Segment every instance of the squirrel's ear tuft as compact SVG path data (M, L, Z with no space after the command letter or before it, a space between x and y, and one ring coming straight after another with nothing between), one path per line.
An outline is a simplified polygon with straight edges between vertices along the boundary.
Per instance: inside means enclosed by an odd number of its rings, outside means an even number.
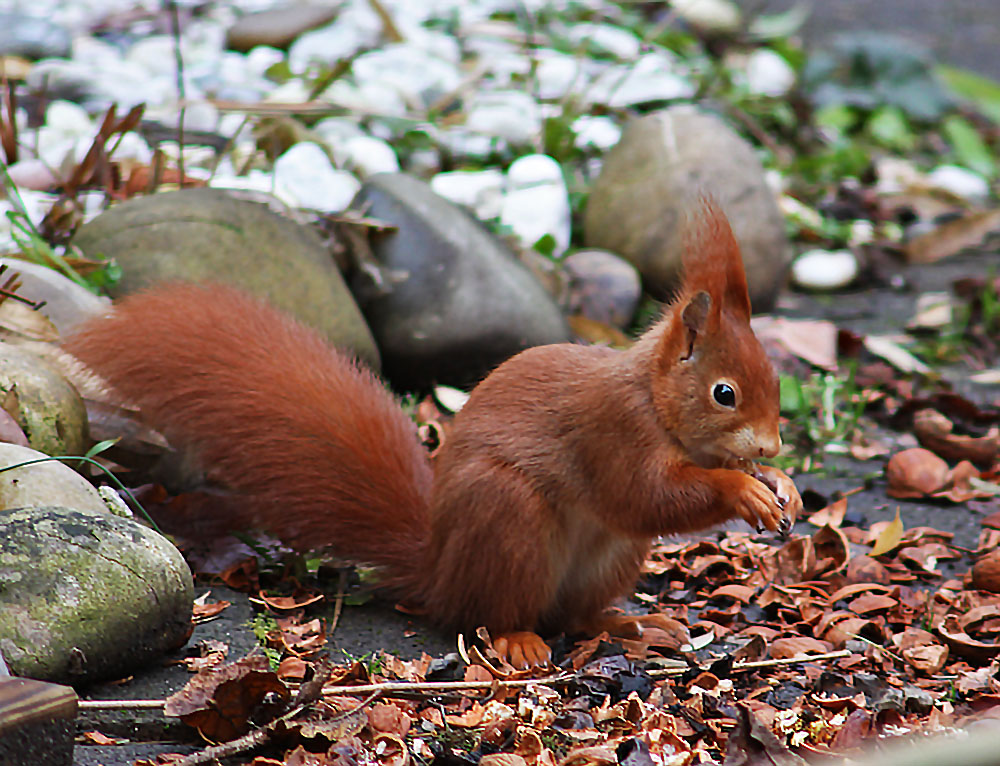
M717 203L710 195L700 197L698 208L688 221L684 234L684 278L682 292L688 294L702 290L707 291L719 306L749 320L751 310L744 267L739 247L727 218Z

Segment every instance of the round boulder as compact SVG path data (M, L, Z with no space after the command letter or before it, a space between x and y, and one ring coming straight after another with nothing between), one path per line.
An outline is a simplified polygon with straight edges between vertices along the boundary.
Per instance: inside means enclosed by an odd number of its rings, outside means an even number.
M178 550L161 536L134 521L104 513L57 506L41 506L0 512L0 651L15 675L69 684L81 684L126 676L166 651L184 644L191 630L192 577Z
M371 366L378 366L378 353L372 337L329 252L313 230L271 210L268 205L243 199L223 190L200 187L133 198L114 207L80 228L73 240L88 256L114 258L122 268L122 279L108 291L115 298L163 281L216 282L232 285L263 298L317 330L338 347L352 352Z
M790 258L782 217L752 146L715 116L691 106L678 106L640 118L627 125L618 144L608 154L588 200L583 224L586 246L611 250L633 263L642 274L646 289L658 298L667 299L676 285L684 246L683 221L701 193L711 193L726 214L740 245L755 311L771 309L783 283Z
M423 387L435 383L466 384L477 381L505 359L531 346L568 341L570 330L552 298L510 250L465 211L432 191L426 183L402 172L372 175L351 205L371 217L391 224L395 230L372 241L373 252L382 269L382 285L358 281L354 289L382 352L385 374L395 385L405 388Z

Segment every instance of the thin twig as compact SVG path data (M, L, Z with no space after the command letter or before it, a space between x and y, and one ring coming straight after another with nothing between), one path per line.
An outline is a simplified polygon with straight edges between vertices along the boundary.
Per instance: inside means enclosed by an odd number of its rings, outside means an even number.
M179 109L177 130L179 147L178 158L178 164L180 180L180 188L184 187L186 177L185 172L184 151L185 147L184 126L186 107L186 94L184 82L184 68L180 34L179 13L176 0L167 0L169 5L171 20L171 30L173 38L176 64L176 73Z
M162 699L158 700L82 700L78 701L77 706L79 710L93 710L97 711L106 710L155 709L160 709L164 707L166 701Z
M413 682L388 682L347 686L327 686L323 688L324 694L342 696L358 694L379 694L390 697L395 693L417 693L430 694L459 691L471 691L521 688L531 685L563 685L577 676L573 673L562 673L558 675L540 678L484 681ZM823 654L799 655L794 657L739 663L733 665L730 672L742 672L765 668L845 658L852 655L851 650L840 650ZM78 702L80 709L94 710L138 708L155 708L164 706L164 700L89 700ZM647 672L652 678L679 675L692 668L684 667L655 669Z
M347 584L347 569L341 568L339 573L338 584L338 590L334 604L334 611L329 629L327 635L328 640L332 636L339 622L345 597L345 593Z

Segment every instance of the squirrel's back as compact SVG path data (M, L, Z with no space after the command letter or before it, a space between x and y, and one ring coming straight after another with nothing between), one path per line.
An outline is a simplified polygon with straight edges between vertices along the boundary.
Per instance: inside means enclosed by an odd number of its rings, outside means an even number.
M251 522L303 550L328 545L351 559L384 567L388 583L409 591L414 566L429 537L428 508L432 471L413 424L375 376L300 323L262 301L226 286L178 283L159 286L125 298L108 315L86 322L63 346L141 410L146 420L176 446L192 450L212 481L233 492L241 523Z

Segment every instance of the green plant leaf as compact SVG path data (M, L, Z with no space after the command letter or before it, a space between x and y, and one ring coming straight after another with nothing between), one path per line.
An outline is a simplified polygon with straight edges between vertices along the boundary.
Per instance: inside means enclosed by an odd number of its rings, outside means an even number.
M959 97L969 101L981 112L996 123L1000 123L1000 82L964 69L948 66L939 66L936 71L945 84Z
M957 160L960 164L989 178L995 177L997 170L997 165L990 150L975 127L966 119L957 115L952 115L943 122L942 129L947 140L954 152Z
M904 113L899 107L891 106L884 106L875 110L866 122L866 129L873 139L886 148L903 151L911 151L915 145L916 138Z

